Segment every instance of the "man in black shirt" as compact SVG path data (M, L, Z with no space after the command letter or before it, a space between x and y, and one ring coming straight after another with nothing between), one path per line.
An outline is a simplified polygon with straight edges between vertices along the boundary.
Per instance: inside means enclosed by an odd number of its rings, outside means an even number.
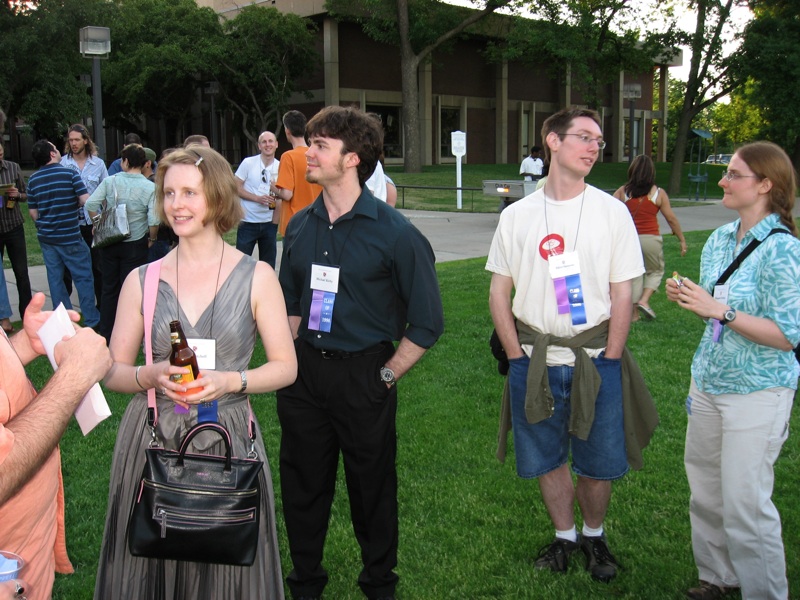
M422 234L399 212L374 197L363 184L373 171L383 146L380 125L360 110L333 106L324 109L308 123L307 181L320 184L324 192L291 220L284 240L280 276L298 356L299 370L296 383L278 392L278 413L282 428L280 463L283 505L294 569L286 578L294 598L319 598L329 578L321 563L340 451L343 457L354 529L362 552L363 569L357 581L367 598L393 598L398 578L396 574L398 532L395 417L397 402L396 383L436 341L443 331L443 316L432 248Z

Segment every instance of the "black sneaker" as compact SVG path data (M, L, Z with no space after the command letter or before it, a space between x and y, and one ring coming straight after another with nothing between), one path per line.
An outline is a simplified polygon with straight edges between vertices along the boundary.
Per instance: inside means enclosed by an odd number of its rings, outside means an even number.
M548 569L554 572L561 573L566 573L568 568L569 556L577 550L580 546L579 542L574 542L556 537L554 541L540 550L534 563L535 569Z
M593 579L607 583L616 576L617 570L622 568L610 551L606 542L604 534L600 536L582 536L580 545L582 550L586 557L586 568L590 573Z

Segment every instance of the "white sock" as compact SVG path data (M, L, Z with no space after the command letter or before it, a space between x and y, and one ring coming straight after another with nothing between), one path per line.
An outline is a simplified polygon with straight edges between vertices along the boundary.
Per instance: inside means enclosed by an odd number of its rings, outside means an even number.
M594 529L589 527L585 522L582 529L582 535L585 537L599 537L603 535L604 531L602 522L598 529Z
M577 534L576 527L573 525L572 529L562 531L556 529L556 538L562 539L573 542L577 542Z

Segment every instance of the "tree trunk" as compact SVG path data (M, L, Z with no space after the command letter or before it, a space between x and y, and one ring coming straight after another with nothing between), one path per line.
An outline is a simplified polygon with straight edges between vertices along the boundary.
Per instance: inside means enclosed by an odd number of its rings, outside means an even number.
M675 143L673 150L673 157L667 193L671 196L677 196L680 192L683 168L691 123L694 115L690 110L684 107L679 120Z
M409 13L407 0L398 0L397 3L400 44L402 104L402 122L404 138L404 172L409 173L420 173L422 168L421 149L421 139L419 123L419 85L418 76L419 58L413 51L411 46L409 28Z
M402 108L404 143L404 172L409 173L420 173L422 168L421 145L422 143L419 124L419 100L418 71L415 61L409 61L403 60L401 64L403 104Z

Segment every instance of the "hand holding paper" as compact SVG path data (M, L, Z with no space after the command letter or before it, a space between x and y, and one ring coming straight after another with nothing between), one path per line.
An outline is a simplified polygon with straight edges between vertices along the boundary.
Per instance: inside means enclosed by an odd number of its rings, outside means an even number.
M39 330L38 335L43 345L54 370L58 369L55 359L54 351L56 344L66 336L71 337L75 335L75 331L66 309L60 303ZM84 437L97 425L112 414L100 386L96 383L92 386L75 411L75 415Z

